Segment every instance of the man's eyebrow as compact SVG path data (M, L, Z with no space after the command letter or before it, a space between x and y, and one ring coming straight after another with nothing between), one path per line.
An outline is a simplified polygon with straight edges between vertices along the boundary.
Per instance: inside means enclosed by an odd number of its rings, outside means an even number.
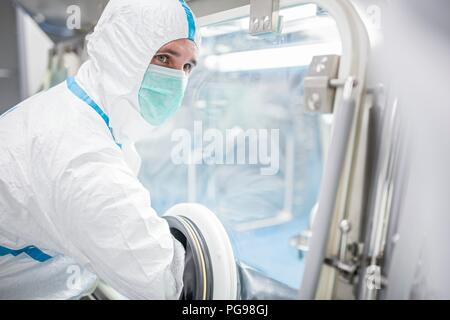
M179 52L169 48L167 49L165 49L160 52L156 53L159 55L167 53L168 54L178 57L182 56L181 55Z
M197 60L195 59L191 59L190 62L195 66L197 66Z

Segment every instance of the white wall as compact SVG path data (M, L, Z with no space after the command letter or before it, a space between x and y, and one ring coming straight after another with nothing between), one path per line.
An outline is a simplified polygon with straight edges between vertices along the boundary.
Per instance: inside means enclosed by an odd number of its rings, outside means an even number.
M43 32L32 18L22 12L18 14L19 23L21 24L22 36L22 42L24 50L24 54L23 55L25 70L24 74L25 78L26 92L27 96L35 94L39 89L43 82L48 65L48 53L54 44L50 38Z

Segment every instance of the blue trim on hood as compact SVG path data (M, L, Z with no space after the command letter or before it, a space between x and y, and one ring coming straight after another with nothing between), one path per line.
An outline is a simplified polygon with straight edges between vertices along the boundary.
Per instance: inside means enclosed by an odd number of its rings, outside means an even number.
M179 0L182 6L185 11L187 17L188 25L188 39L189 39L195 42L196 28L194 16L191 10L184 0Z

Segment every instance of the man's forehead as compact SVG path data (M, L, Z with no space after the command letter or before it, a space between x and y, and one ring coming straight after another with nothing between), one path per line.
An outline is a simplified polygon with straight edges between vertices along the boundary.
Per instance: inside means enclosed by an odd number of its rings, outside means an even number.
M177 39L179 40L174 40L162 46L158 51L167 50L175 50L179 51L182 50L197 51L197 47L196 47L195 43L188 39Z

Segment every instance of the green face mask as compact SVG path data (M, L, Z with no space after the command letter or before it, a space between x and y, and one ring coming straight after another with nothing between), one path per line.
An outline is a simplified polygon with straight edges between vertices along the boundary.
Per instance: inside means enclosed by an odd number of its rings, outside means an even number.
M144 76L138 96L139 99L140 113L146 121L152 125L156 126L160 125L173 115L180 106L182 102L187 84L188 78L183 71L168 68L150 64Z

